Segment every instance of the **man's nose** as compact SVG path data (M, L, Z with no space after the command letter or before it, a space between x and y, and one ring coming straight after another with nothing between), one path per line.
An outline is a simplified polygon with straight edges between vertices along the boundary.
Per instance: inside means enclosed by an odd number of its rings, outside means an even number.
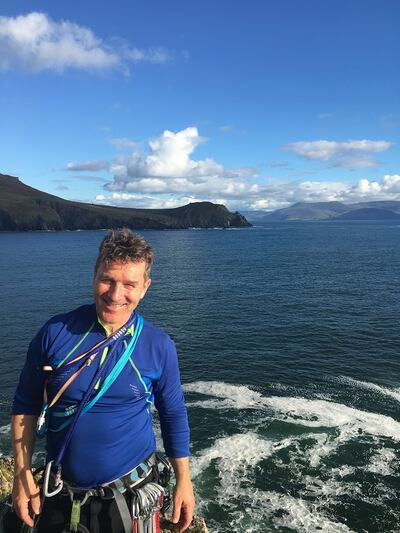
M109 295L112 299L113 301L118 302L122 295L122 285L118 283L115 283L111 285L109 291Z

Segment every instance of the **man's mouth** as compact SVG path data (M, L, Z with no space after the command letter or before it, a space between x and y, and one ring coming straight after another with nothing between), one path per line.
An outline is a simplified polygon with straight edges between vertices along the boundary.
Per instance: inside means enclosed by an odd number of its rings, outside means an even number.
M122 308L126 307L127 304L125 303L122 304L112 303L106 301L104 302L106 306L106 307L110 308L114 310L118 310Z

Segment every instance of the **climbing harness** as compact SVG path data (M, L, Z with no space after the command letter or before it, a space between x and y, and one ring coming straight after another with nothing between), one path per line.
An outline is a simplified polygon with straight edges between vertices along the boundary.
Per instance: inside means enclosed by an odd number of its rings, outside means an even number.
M59 497L68 497L71 502L71 510L68 528L64 533L90 532L80 521L82 508L88 508L90 526L97 530L98 524L98 513L103 501L114 500L123 528L124 533L159 533L160 512L168 509L169 497L167 487L164 483L169 481L172 468L167 458L157 453L153 453L148 459L136 467L132 471L118 479L91 489L82 489L64 481L62 489L57 493ZM56 475L52 474L49 481L50 485L54 483Z

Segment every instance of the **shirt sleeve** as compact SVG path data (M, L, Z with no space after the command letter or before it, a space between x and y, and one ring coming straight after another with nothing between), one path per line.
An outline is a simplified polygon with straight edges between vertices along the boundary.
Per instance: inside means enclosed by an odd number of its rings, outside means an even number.
M42 369L44 362L44 340L46 327L44 326L38 333L30 343L24 366L21 372L12 407L12 415L22 414L31 415L39 415L42 407L45 378L45 374Z
M172 458L187 457L190 455L189 444L190 436L187 412L181 387L177 353L174 342L169 337L165 347L164 358L164 363L159 380L155 384L153 388L155 403L160 419L161 430L165 451L168 456Z

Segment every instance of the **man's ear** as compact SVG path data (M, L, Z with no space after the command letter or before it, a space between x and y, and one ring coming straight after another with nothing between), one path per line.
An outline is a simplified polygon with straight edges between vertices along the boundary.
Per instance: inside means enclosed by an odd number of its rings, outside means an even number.
M141 299L143 299L147 291L151 284L151 278L149 278L145 281L144 288L144 289L141 296Z

